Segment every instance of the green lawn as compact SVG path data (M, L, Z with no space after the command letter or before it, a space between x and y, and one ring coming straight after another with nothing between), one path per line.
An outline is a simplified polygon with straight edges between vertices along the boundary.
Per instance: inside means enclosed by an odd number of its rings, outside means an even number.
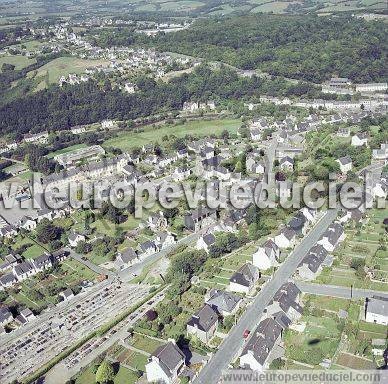
M119 370L116 375L114 379L114 384L134 384L137 382L137 378L134 372L122 366L120 366ZM95 375L92 371L92 367L90 366L83 372L77 377L75 383L78 384L91 384L95 383Z
M184 124L164 126L160 128L153 128L150 126L146 127L144 132L137 133L135 132L125 132L120 134L116 137L105 141L104 146L107 147L114 147L122 149L124 151L129 151L135 147L140 147L151 142L161 142L162 137L166 135L174 135L178 137L183 137L186 135L191 135L204 136L213 134L218 135L225 129L232 133L236 133L241 124L241 121L237 119L221 119L223 120L195 121L191 121Z
M13 55L11 56L1 56L0 59L0 73L1 71L1 67L4 63L8 64L15 65L15 70L19 70L24 68L36 62L36 58L29 58L25 56L19 55Z
M163 344L162 342L155 340L143 335L137 333L136 332L130 341L129 341L132 346L136 348L144 351L150 353L150 354L154 352L156 348Z
M53 158L54 156L62 154L71 152L81 148L85 148L86 146L86 144L77 144L66 148L64 148L55 152L50 153L45 157L49 158Z

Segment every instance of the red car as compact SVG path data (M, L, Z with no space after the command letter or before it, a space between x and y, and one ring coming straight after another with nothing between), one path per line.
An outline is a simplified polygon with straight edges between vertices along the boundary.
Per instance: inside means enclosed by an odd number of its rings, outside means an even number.
M246 329L243 334L243 338L246 339L247 339L250 334L250 331Z

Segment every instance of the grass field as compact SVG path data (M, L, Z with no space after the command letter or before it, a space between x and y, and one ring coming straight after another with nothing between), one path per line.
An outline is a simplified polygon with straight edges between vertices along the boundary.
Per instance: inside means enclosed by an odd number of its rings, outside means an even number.
M100 65L106 65L110 62L103 60L92 60L82 59L74 57L60 57L49 62L41 67L36 71L29 72L28 77L42 78L41 81L40 86L44 86L47 78L49 84L57 83L61 76L66 76L72 73L79 74L84 73L86 68L95 66Z
M124 151L129 151L136 147L140 147L151 142L161 142L163 136L168 135L174 135L177 137L183 137L186 135L204 136L213 134L218 135L225 129L232 133L236 133L241 124L241 121L237 119L222 119L224 120L192 121L179 125L170 125L159 128L154 128L150 126L145 128L144 132L127 132L119 134L117 137L105 141L104 146L107 147L114 147L122 149Z
M127 368L120 366L120 367L114 379L113 384L134 384L137 382L137 378L134 372ZM80 374L75 380L75 384L88 384L95 383L95 375L92 371L92 367L91 366Z
M15 70L19 70L24 68L36 62L36 58L29 58L25 56L21 55L13 55L11 56L1 56L0 59L0 73L1 71L1 67L4 63L8 64L15 65Z
M130 344L134 347L140 350L142 350L150 354L154 352L156 348L162 345L163 343L159 341L152 339L149 337L137 333L136 332L130 341Z
M55 152L50 153L45 157L49 158L53 158L57 155L58 155L71 152L81 148L85 148L86 146L86 144L77 144L66 148L64 148Z

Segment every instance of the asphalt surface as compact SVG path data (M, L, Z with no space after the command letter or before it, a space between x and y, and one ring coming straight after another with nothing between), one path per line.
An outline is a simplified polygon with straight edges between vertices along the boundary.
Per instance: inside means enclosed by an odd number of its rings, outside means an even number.
M315 245L328 226L335 220L338 210L329 210L321 219L309 233L288 257L275 273L272 279L267 282L250 307L245 312L235 327L233 327L228 336L220 346L218 350L205 367L202 369L194 383L197 384L210 384L217 383L220 379L223 371L227 369L229 364L236 358L243 344L243 334L245 329L251 330L255 328L263 314L265 308L270 302L280 287L287 282L294 272L311 247Z
M353 288L351 293L351 286L347 287L335 286L319 284L304 282L295 282L296 284L302 292L310 294L326 296L348 299L360 299L375 296L379 296L388 297L388 292L377 291L373 290L365 289L359 289Z

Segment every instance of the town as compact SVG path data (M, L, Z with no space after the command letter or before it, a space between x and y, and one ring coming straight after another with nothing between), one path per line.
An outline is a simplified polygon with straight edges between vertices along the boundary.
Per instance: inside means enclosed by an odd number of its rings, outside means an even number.
M43 55L55 55L27 79L15 77L13 87L22 87L24 81L31 82L26 98L40 92L70 93L75 97L89 92L93 83L119 98L108 100L117 109L130 109L135 98L141 105L144 92L162 104L161 109L145 108L145 114L131 115L84 111L81 125L76 118L50 117L46 124L26 119L20 132L9 131L0 137L0 378L2 383L113 383L218 383L225 371L264 372L268 370L375 370L387 365L388 287L388 158L387 83L345 78L335 73L303 94L267 91L234 102L207 91L201 98L182 96L178 82L191 76L210 76L226 69L231 83L250 85L252 81L292 84L296 81L245 70L238 71L198 57L147 46L104 45L106 29L131 27L138 39L157 39L191 31L192 23L89 18L29 26L14 45L1 47L0 59L19 56L32 61ZM239 187L259 191L266 185L276 207L264 207L251 203L238 208L229 200ZM158 192L173 184L185 186L172 201L150 203L144 193L150 185ZM328 201L350 184L357 204L349 208L337 202L333 208ZM194 209L186 199L186 189L196 189L201 182L207 186L198 192ZM164 105L158 94L159 86L176 99ZM302 191L310 190L310 199L296 205ZM140 198L143 210L140 218L137 213ZM58 102L71 110L65 98ZM322 182L323 190L310 187ZM56 107L46 104L52 114Z

